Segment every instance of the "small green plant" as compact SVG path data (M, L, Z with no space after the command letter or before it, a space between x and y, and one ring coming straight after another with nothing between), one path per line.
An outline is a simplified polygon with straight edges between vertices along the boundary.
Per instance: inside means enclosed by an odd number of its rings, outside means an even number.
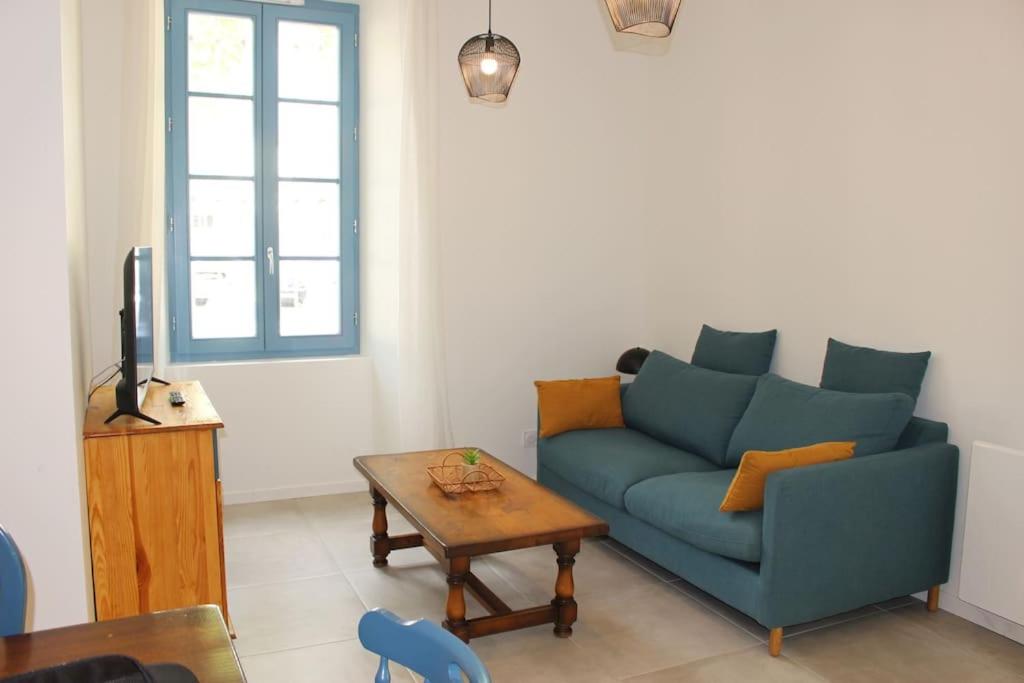
M462 456L463 460L466 465L475 466L480 464L481 458L481 451L477 448L463 450Z

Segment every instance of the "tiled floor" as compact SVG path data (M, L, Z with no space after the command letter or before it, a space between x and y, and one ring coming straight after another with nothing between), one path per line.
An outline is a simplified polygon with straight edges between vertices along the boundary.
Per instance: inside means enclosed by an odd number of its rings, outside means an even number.
M818 622L788 629L782 658L768 657L763 627L611 540L586 542L574 568L580 617L571 640L556 639L548 626L478 639L472 643L497 682L562 681L630 681L636 683L765 681L791 683L908 681L915 682L1024 682L1024 647L947 613L929 614L917 600L901 599ZM405 617L442 618L446 593L444 574L423 548L393 552L387 569L371 568L368 546L370 506L366 493L229 507L224 511L230 611L238 634L236 646L250 683L370 683L377 660L362 650L356 637L357 620L368 607L383 606ZM554 554L548 547L474 560L474 572L515 609L545 602L551 599L555 574ZM412 530L393 512L388 517L393 534ZM470 616L483 615L484 609L466 592ZM409 672L393 670L394 681L415 681Z

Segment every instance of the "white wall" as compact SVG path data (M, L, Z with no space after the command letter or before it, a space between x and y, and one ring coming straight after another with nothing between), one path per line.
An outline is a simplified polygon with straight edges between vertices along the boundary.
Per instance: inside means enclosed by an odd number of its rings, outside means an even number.
M88 243L91 350L90 366L95 373L119 359L120 345L118 312L121 295L121 267L124 257L117 248L120 206L122 149L122 53L124 46L124 0L88 0L88 10L81 15L84 145L85 163L86 223L90 238Z
M486 5L475 0L447 0L441 4L441 197L449 391L456 443L482 446L525 472L535 472L534 450L522 448L522 430L535 429L535 379L612 375L618 354L641 339L644 316L644 251L651 199L645 191L644 166L653 132L648 125L648 57L618 50L602 3L581 0L554 3L538 0L496 4L494 30L513 39L524 59L509 99L503 107L470 103L455 58L464 40L486 29Z
M168 368L171 379L200 379L226 426L219 434L219 452L226 504L365 490L365 481L351 468L352 457L373 452L372 364L365 356L345 359L300 360L265 363L228 363L197 365L173 365Z
M950 423L952 441L961 447L961 484L951 585L944 592L941 606L1024 641L1024 631L956 600L956 588L970 445L976 439L1024 447L1020 397L1024 394L1024 318L1019 314L1024 281L1019 259L1024 250L1024 127L1024 98L1019 67L1024 61L1024 4L1012 0L827 3L811 0L766 3L748 0L737 2L688 2L683 8L667 56L651 61L658 126L668 132L649 161L662 181L654 190L662 200L648 258L649 292L655 311L649 343L688 358L702 321L729 329L780 329L775 370L798 381L818 382L827 337L894 350L930 350L934 352L917 413Z
M78 435L84 420L90 381L91 327L89 293L88 242L85 223L83 94L81 62L81 0L60 0L64 171L64 183L69 284L69 307L72 372L72 392L78 484L79 528L80 537L69 536L66 542L80 545L84 567L84 576L79 580L80 564L71 564L71 572L84 590L87 617L92 618L94 612L84 457L84 445Z
M61 42L63 127L65 192L70 300L73 375L77 424L83 424L90 375L91 359L91 327L89 293L88 244L85 221L84 137L82 116L83 90L81 62L81 0L60 0L61 20Z
M62 56L71 64L77 46L73 19L62 25L62 12L77 12L73 3L56 0L9 0L0 5L0 62L8 66L0 71L0 88L10 96L1 109L0 203L4 208L5 262L0 271L0 291L6 292L5 315L9 326L0 337L0 353L6 360L6 393L0 407L0 427L5 435L5 447L0 457L0 520L21 547L30 577L29 629L39 629L86 621L91 617L91 597L81 478L80 436L82 364L86 351L83 327L86 316L76 290L85 272L82 261L80 153L76 121L77 77L72 68L62 75Z

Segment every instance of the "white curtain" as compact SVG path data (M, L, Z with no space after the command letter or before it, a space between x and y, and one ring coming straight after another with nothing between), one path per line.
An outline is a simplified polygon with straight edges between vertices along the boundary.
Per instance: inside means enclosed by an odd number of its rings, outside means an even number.
M442 271L438 201L439 147L438 0L402 0L400 11L402 47L402 127L399 190L398 358L399 378L399 443L403 450L443 448L452 446L452 431L447 399L443 305L440 276Z
M109 180L117 185L119 201L114 259L119 266L132 246L152 246L154 258L155 361L158 373L165 367L168 356L168 339L166 334L165 275L164 237L165 233L164 96L164 13L162 0L121 0L122 32L122 76L120 84L121 125L119 177ZM122 307L122 293L119 267L116 272L114 311ZM120 343L119 338L114 340L115 353Z

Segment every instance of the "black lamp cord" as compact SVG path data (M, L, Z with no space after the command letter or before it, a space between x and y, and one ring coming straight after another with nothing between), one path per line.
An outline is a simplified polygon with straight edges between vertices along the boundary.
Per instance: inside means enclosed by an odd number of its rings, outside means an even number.
M117 366L114 372L100 383L92 387L89 392L87 399L87 403L91 399L97 390L108 383L121 372L121 367L119 363L107 368Z
M493 0L488 0L488 35L492 35L492 4Z
M120 369L121 365L120 361L111 364L96 373L89 381L89 387L100 377L112 369Z

